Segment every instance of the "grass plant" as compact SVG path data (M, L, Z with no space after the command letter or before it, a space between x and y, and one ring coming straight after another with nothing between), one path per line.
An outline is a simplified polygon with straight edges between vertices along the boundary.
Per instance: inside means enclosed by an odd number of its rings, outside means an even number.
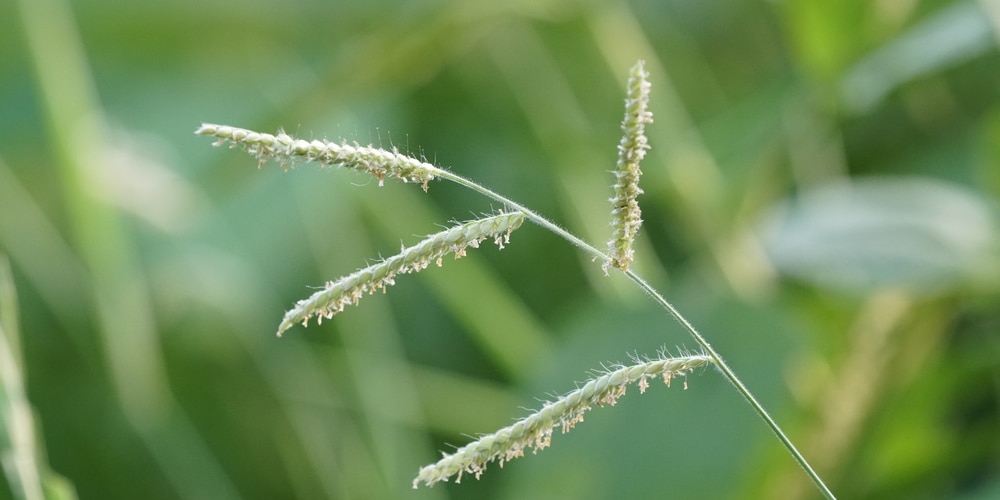
M583 413L593 406L613 405L631 383L637 382L642 393L648 386L648 377L662 376L668 386L671 380L701 366L714 365L764 421L826 499L835 496L760 403L700 332L666 299L629 265L634 259L633 243L642 221L638 203L640 163L649 147L644 127L653 121L648 108L651 87L642 60L630 70L621 141L613 191L611 215L612 236L607 254L526 207L467 178L392 150L320 140L306 141L281 132L274 135L225 125L203 124L194 133L218 139L214 144L240 147L259 159L260 165L274 158L286 170L300 163L317 163L322 166L338 166L368 172L381 183L388 177L418 184L426 191L434 178L452 181L505 205L502 213L463 223L428 237L416 245L402 249L400 253L328 283L323 289L300 301L287 312L278 329L279 337L296 323L307 324L312 317L322 320L343 311L346 305L356 304L364 294L385 291L397 275L424 270L432 261L440 265L445 255L454 253L457 259L486 239L492 239L502 248L511 233L526 219L554 233L591 255L608 274L609 267L617 268L680 323L700 345L701 354L675 357L661 356L608 370L521 420L473 442L444 457L436 463L421 468L412 485L431 485L468 472L479 478L488 463L497 459L501 463L522 456L527 447L537 451L550 445L553 429L569 430L583 419Z

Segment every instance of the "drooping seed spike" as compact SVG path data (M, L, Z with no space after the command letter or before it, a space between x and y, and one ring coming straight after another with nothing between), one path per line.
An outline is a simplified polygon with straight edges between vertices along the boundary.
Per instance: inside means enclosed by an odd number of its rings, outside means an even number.
M504 238L519 227L524 222L524 213L514 212L495 215L467 222L429 236L416 245L403 249L400 253L331 282L308 298L299 301L284 316L277 333L279 337L287 330L299 322L306 326L311 317L329 318L342 311L348 305L356 305L366 293L371 294L394 284L396 275L418 272L428 267L431 262L440 264L443 257L452 253L458 258L464 255L467 247L474 246L487 239Z
M663 376L665 380L686 375L694 369L713 363L708 355L690 355L677 357L660 357L652 360L638 361L630 366L618 366L589 381L579 388L553 401L547 402L541 409L511 425L470 443L450 454L445 454L438 462L421 468L413 482L414 489L421 483L429 486L457 475L456 482L459 482L463 473L473 474L478 479L485 470L489 462L498 461L501 467L506 462L524 455L525 449L530 448L536 453L550 445L553 431L557 426L564 434L583 420L583 414L594 406L612 405L625 393L625 389L630 383L639 382L642 392L648 385L647 379Z

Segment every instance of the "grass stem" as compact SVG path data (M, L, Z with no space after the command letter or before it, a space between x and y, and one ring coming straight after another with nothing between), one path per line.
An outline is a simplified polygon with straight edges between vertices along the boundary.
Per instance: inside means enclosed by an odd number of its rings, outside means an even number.
M825 498L834 500L835 496L779 426L713 347L683 315L652 286L632 269L623 273L666 310L691 335L722 373L767 425ZM451 181L466 187L504 204L513 210L521 211L527 219L554 233L603 262L610 262L610 257L595 247L542 216L502 195L461 176L439 168L435 173L437 177Z

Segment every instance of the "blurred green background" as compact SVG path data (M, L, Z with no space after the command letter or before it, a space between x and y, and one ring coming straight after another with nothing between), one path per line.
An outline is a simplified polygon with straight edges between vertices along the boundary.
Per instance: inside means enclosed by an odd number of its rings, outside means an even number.
M1000 498L1000 258L997 216L1000 181L1000 4L993 0L573 1L453 2L439 0L347 2L15 0L0 8L0 250L10 261L1 277L4 490L29 499L40 482L51 497L103 498L808 498L817 496L786 452L722 377L710 369L688 377L689 390L656 386L641 397L634 390L613 409L596 409L570 434L554 436L553 448L487 471L481 480L410 490L417 469L476 435L500 428L607 363L696 345L680 327L619 275L603 276L600 266L554 236L527 224L501 254L492 244L444 267L400 278L395 287L320 325L273 336L283 311L322 283L348 273L454 220L500 207L452 184L432 183L429 194L394 181L381 188L359 173L301 165L289 173L191 134L201 121L398 148L469 177L520 201L602 247L610 233L607 208L628 67L645 58L653 86L649 153L643 165L643 225L635 267L677 305L730 362L841 498Z

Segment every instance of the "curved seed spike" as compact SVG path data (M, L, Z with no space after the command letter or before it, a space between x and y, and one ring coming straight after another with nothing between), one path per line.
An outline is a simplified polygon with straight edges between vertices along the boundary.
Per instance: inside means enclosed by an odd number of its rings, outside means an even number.
M506 237L523 223L524 215L518 212L500 214L467 222L429 236L415 246L405 248L398 254L327 284L325 288L298 302L285 315L278 329L278 337L297 323L307 324L309 319L315 316L320 321L341 312L348 305L357 304L364 294L386 289L393 284L396 275L415 272L425 269L433 262L440 264L443 257L452 252L458 258L463 257L468 246L477 247L480 242L490 238L497 242L506 241Z
M498 459L501 468L506 461L523 456L525 449L530 448L535 452L550 446L553 429L559 427L564 434L583 420L583 414L594 406L614 405L629 384L638 381L642 393L648 386L648 378L662 377L666 382L675 377L684 376L692 370L714 362L708 355L696 355L671 358L666 357L640 362L630 366L619 366L591 380L555 401L546 403L540 410L511 425L470 443L451 454L447 454L438 462L421 468L412 485L416 489L421 482L428 486L456 475L459 483L463 473L472 473L478 479L485 470L488 463Z

